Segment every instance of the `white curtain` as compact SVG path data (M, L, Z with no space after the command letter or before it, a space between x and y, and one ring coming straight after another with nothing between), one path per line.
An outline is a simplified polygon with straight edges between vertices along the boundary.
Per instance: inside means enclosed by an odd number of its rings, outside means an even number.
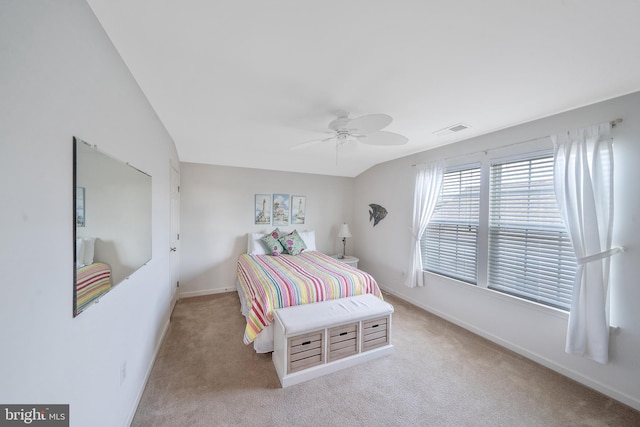
M409 268L405 285L409 287L424 286L422 270L422 258L420 245L420 241L427 227L429 221L433 213L441 190L442 184L444 167L441 161L429 164L417 165L415 168L415 179L414 200L413 217L411 229L411 248Z
M558 206L570 236L577 260L578 266L574 284L568 326L566 348L567 353L588 357L602 364L608 363L609 330L608 307L608 295L610 256L622 249L611 247L613 212L613 149L610 135L611 125L607 123L552 136L554 151L554 185Z

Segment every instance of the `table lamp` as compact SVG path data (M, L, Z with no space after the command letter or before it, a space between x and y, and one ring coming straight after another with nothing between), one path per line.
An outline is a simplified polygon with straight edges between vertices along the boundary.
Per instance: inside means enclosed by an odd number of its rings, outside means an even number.
M345 223L341 225L338 235L338 237L342 238L343 244L343 251L342 255L339 255L338 259L344 259L346 254L346 238L348 238L352 237L352 236L349 230L348 224Z

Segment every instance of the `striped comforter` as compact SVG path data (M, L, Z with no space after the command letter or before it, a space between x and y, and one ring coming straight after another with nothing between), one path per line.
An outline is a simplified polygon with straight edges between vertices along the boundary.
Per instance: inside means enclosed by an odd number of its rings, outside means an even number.
M104 263L94 263L89 265L82 267L77 270L76 287L76 311L80 312L87 306L97 298L106 292L111 288L111 273L110 266Z
M302 253L296 256L286 255L275 256L242 254L238 259L237 270L238 279L245 296L249 309L244 337L244 344L250 344L261 331L273 321L275 310L279 308L370 293L382 298L380 290L374 278L367 273L345 264L320 252L311 251Z

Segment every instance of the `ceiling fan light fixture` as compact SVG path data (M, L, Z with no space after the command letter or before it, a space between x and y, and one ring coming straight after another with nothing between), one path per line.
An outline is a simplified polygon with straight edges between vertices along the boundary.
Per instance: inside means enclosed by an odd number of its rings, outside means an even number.
M349 113L345 112L340 112L337 118L330 122L328 126L329 130L333 131L334 136L327 138L312 140L296 145L291 149L297 149L332 140L336 141L336 148L350 141L361 142L365 144L383 146L407 144L408 139L402 135L380 130L387 126L393 121L392 117L386 114L370 114L354 118L349 118Z
M338 132L336 138L337 136L338 144L343 144L347 142L348 142L349 134L348 132Z

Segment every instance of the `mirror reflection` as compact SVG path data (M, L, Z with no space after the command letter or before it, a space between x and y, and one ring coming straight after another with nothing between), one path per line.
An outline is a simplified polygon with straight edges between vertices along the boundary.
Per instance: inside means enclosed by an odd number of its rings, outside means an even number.
M152 193L150 176L126 163L109 156L74 136L74 183L73 187L75 204L74 215L75 230L74 243L74 257L75 261L73 314L76 316L121 282L127 278L151 259L151 205Z

